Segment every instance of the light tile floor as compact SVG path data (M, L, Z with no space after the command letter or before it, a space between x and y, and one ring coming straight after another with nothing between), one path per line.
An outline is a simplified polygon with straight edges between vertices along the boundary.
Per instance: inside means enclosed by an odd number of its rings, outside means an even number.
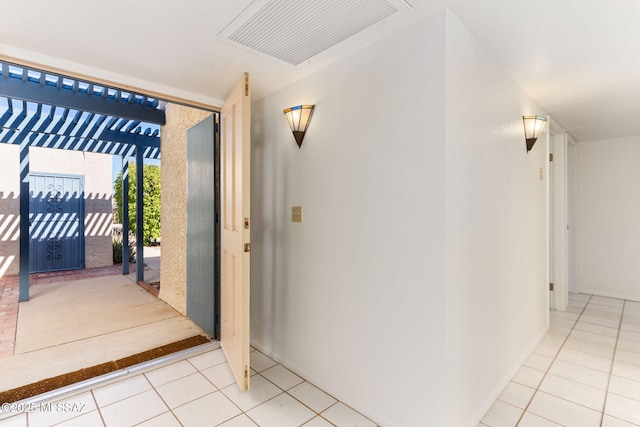
M640 426L640 303L610 298L580 294L569 294L569 308L565 312L551 311L549 332L514 377L482 420L479 426L500 427L564 426L587 427L593 426L612 427Z
M251 392L239 393L221 350L214 350L153 370L132 376L39 406L39 410L18 413L14 416L0 419L0 427L69 426L214 426L237 427L251 426L274 427L301 426L312 427L335 426L353 426L376 427L375 423L314 386L258 351L251 352L252 378ZM640 302L571 293L568 308L565 312L552 311L550 331L526 361L481 421L478 427L589 426L616 427L640 426Z
M240 392L221 350L217 349L171 363L163 367L129 376L106 385L97 385L91 389L36 405L28 410L3 419L0 413L0 427L77 426L85 427L102 426L133 426L170 427L174 426L275 427L301 426L310 427L377 427L375 423L261 353L252 349L251 358L252 373L250 392Z

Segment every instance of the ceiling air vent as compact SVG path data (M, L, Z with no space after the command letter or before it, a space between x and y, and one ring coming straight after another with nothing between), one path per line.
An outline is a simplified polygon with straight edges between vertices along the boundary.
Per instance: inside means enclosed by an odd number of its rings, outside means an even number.
M255 2L240 15L226 28L219 35L227 40L292 65L296 66L398 11L397 7L388 0L271 0Z

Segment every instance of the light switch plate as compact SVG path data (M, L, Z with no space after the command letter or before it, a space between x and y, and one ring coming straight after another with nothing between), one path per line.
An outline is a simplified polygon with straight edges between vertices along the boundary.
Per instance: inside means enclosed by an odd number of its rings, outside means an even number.
M302 222L302 206L293 206L292 209L292 222Z

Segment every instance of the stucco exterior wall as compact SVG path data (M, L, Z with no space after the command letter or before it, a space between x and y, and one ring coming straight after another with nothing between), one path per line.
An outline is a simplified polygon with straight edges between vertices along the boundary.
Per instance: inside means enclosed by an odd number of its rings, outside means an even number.
M0 159L1 163L0 172L0 277L7 275L15 275L19 274L19 159L19 147L6 144L0 144Z
M187 129L201 121L212 113L206 111L174 104L168 104L166 108L166 125L161 128L162 163L161 172L161 189L162 209L161 213L162 233L162 245L161 272L162 282L159 297L181 313L186 315L187 239L186 136Z
M111 227L112 223L112 156L100 154L41 148L30 148L30 173L52 173L84 176L85 204L85 268L91 268L112 265ZM2 164L0 171L0 276L19 274L19 152L17 146L0 144L0 157Z

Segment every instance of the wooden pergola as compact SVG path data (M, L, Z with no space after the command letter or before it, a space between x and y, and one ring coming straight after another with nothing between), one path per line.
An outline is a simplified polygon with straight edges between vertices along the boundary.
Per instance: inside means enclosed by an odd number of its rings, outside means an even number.
M0 62L0 143L12 144L20 146L20 265L20 301L29 301L29 147L39 147L117 155L124 158L135 157L137 183L143 183L143 159L160 159L160 126L166 123L164 102L140 94L95 84L5 62ZM143 281L143 186L138 184L136 197L137 281ZM123 232L125 239L129 232L128 203L128 161L123 163ZM128 244L123 244L123 274L128 274Z

